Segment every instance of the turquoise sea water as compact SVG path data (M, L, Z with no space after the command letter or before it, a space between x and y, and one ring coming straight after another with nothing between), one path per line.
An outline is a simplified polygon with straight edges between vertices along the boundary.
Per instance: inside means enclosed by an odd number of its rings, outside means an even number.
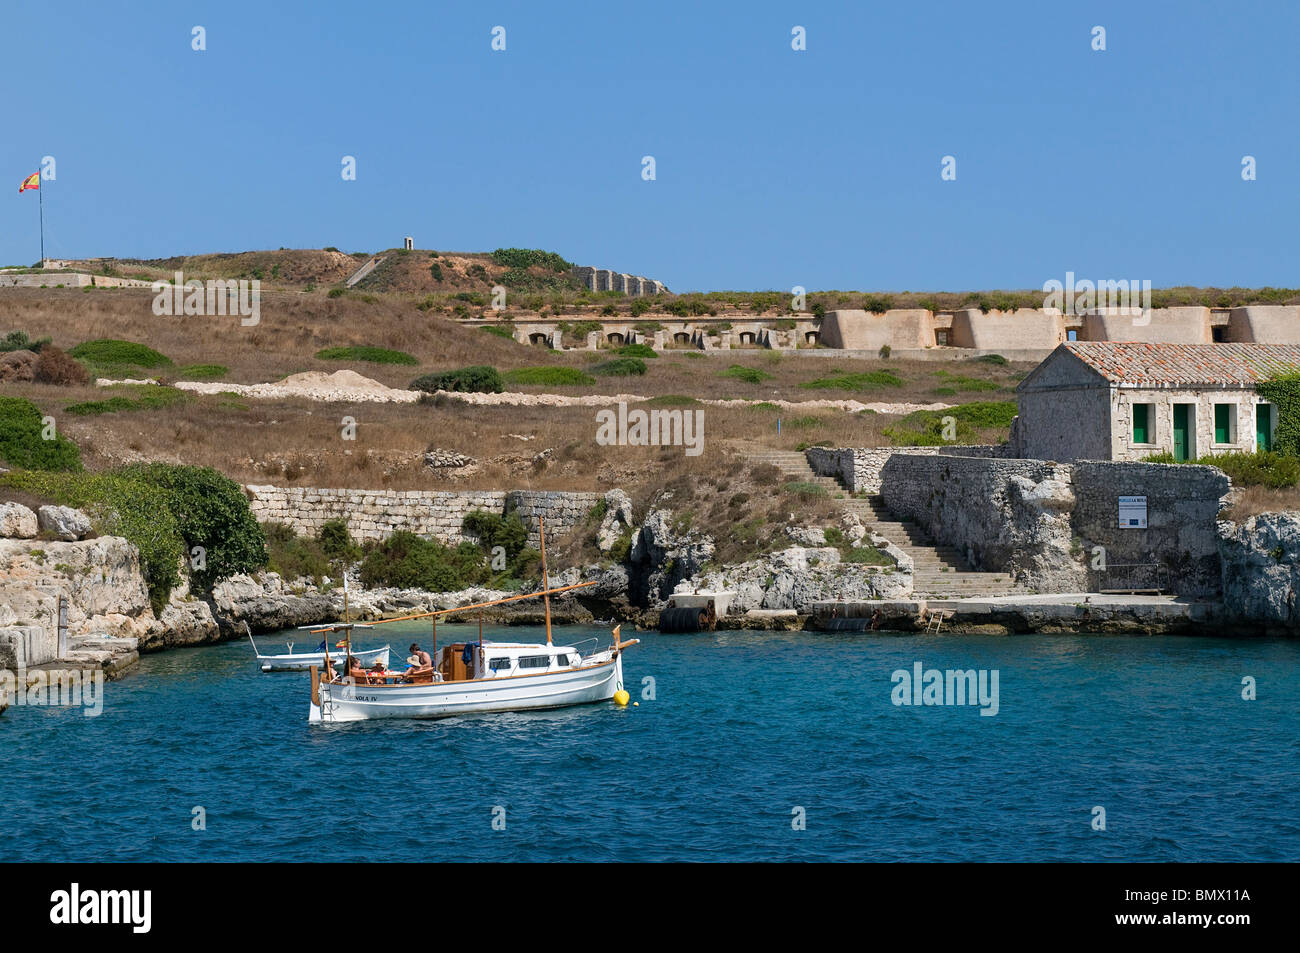
M1083 636L977 637L722 632L683 636L646 633L625 658L626 683L639 707L620 710L611 703L547 712L471 716L449 720L307 725L307 676L258 673L247 642L150 655L125 679L107 684L102 715L86 718L79 710L13 707L0 719L0 860L88 861L253 860L1030 860L1103 861L1300 860L1300 643L1212 638ZM891 673L923 667L997 671L999 713L985 718L976 706L895 706ZM411 639L427 639L427 626L399 624L357 646L393 643L397 663ZM527 641L543 638L540 630L494 629L487 637ZM573 644L607 629L559 628L557 641ZM477 629L440 626L442 640L474 638ZM1256 679L1258 699L1241 699L1245 676ZM1106 831L1093 830L1093 808L1105 808ZM206 830L191 829L196 806L206 812ZM258 640L270 652L284 643L269 635Z

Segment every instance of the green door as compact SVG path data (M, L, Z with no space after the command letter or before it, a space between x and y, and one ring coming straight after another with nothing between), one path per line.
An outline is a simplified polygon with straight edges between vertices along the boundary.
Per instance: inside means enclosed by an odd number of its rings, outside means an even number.
M1272 408L1270 404L1256 404L1256 429L1257 451L1272 451Z
M1188 459L1189 451L1188 404L1175 404L1173 408L1173 432L1174 456L1176 461L1184 461Z

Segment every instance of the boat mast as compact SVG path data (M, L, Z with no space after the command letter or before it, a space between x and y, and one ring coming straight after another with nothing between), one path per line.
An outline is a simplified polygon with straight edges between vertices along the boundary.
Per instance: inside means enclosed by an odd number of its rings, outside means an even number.
M352 666L351 639L351 629L349 609L349 595L346 571L343 572L344 604L344 611L346 628L345 630L346 650L346 673L350 673Z
M539 516L541 557L544 580L544 593L545 615L546 638L548 646L552 644L551 623L549 601L549 578L547 572L545 538L544 517Z

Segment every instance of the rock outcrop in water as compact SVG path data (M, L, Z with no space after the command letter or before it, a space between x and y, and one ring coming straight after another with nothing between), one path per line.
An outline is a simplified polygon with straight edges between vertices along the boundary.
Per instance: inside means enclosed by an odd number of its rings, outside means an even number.
M1224 607L1229 616L1258 624L1293 629L1300 625L1297 596L1300 591L1300 512L1266 513L1239 523L1224 521L1218 523L1219 547L1222 569Z

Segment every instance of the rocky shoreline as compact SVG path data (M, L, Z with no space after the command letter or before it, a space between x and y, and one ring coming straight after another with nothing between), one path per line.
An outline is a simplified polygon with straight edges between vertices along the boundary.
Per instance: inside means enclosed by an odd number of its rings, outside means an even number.
M552 622L562 625L626 624L643 630L657 628L660 612L673 594L725 591L731 595L729 613L717 621L720 629L862 631L875 612L880 631L921 631L935 609L946 614L942 631L972 633L1064 632L1179 633L1215 630L1294 637L1300 625L1296 600L1300 570L1300 513L1267 514L1241 523L1218 523L1224 590L1220 600L1116 600L1084 593L928 602L913 597L911 558L846 515L842 531L853 546L869 540L890 559L885 566L846 562L820 529L787 530L790 545L741 564L716 565L714 539L702 530L676 528L671 510L655 506L636 524L627 495L611 490L595 538L604 561L552 574L551 586L595 581L595 585L551 600ZM95 536L84 513L64 507L28 507L0 502L0 668L19 670L54 664L98 667L109 677L129 667L141 653L224 642L255 634L338 620L346 613L341 581L285 580L273 572L229 577L201 595L179 586L158 613L151 605L137 549L122 537ZM502 599L518 593L480 588L449 592L362 587L352 569L346 611L354 621L378 620ZM540 603L529 601L483 610L482 620L493 625L538 625L544 618ZM60 602L67 625L62 655L56 650ZM479 619L475 612L453 618L462 623ZM611 558L623 546L624 558Z

